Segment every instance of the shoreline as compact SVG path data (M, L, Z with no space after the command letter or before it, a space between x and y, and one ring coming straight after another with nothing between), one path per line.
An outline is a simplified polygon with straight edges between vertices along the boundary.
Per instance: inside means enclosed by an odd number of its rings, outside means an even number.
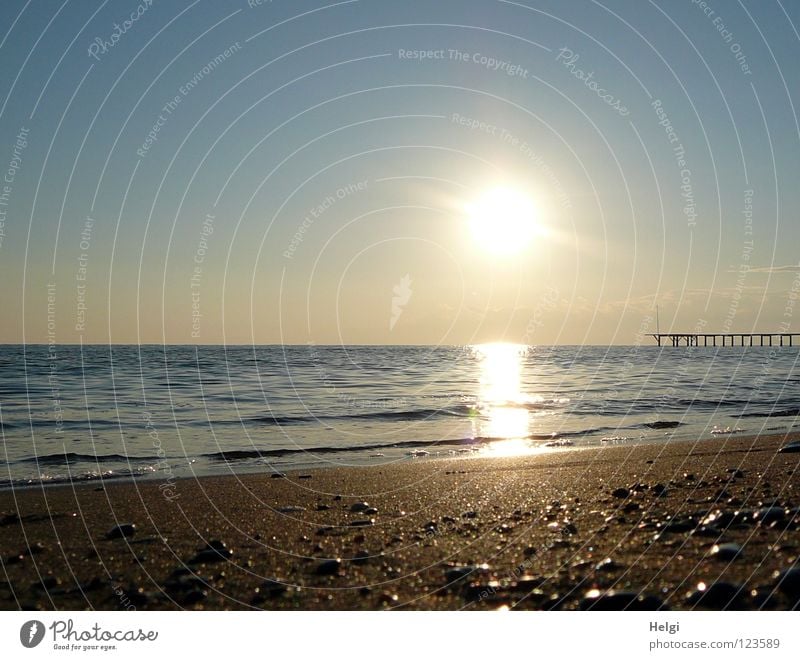
M183 472L172 480L192 480L214 477L268 474L270 470L288 472L366 467L390 467L419 459L423 461L465 459L496 459L491 453L494 447L509 440L502 438L473 438L465 437L440 440L429 442L423 440L403 441L394 444L346 447L314 447L306 449L221 450L217 456L243 454L241 458L218 458L216 469L201 468L197 473L187 473L186 466L171 465L171 472L182 468ZM515 456L521 458L555 452L625 446L672 444L687 442L712 442L727 438L766 438L774 436L786 437L800 434L796 424L779 427L764 427L760 433L751 429L715 430L716 426L699 435L691 430L675 430L664 435L669 437L651 435L603 437L599 435L581 435L580 439L586 443L576 443L571 439L575 434L536 436L523 439L524 442L539 442ZM156 471L131 474L88 473L84 471L70 477L59 475L38 480L34 477L13 477L21 481L0 481L0 493L12 490L104 483L151 483L171 480ZM308 453L317 462L267 463L254 464L247 461L272 457L280 460L288 455ZM319 460L324 455L350 455L352 462L344 465ZM192 465L197 458L208 458L208 455L195 456L187 465ZM389 452L388 456L382 453L373 455L367 452Z
M6 576L0 583L0 606L4 609L357 609L638 609L659 607L673 609L790 609L800 606L797 572L784 579L775 575L798 565L799 546L793 533L800 525L800 478L797 454L778 451L800 433L720 437L693 441L578 447L520 457L450 457L374 466L285 470L283 478L267 473L177 478L170 483L177 497L168 501L155 479L42 485L0 490L0 556Z

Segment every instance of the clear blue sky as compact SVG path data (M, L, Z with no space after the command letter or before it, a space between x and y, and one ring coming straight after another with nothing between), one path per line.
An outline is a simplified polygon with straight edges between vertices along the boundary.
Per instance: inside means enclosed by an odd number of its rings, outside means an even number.
M653 304L660 306L661 330L752 331L800 328L789 304L798 278L800 135L796 107L799 103L800 6L788 1L503 2L492 0L289 2L122 0L91 2L4 1L0 51L0 168L8 181L0 182L0 341L234 343L460 343L501 340L535 343L635 343L641 330L655 331ZM515 223L483 216L484 240L470 234L467 207L496 186L520 194L536 206L536 233L527 243ZM490 250L499 238L515 250Z

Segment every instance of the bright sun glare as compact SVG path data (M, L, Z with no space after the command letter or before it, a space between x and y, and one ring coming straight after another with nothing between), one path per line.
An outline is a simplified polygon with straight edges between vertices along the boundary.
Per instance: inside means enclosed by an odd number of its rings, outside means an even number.
M473 237L484 249L493 254L508 255L520 252L528 246L535 236L541 233L538 210L533 200L520 191L510 187L494 187L485 192L476 200L467 206L470 227Z

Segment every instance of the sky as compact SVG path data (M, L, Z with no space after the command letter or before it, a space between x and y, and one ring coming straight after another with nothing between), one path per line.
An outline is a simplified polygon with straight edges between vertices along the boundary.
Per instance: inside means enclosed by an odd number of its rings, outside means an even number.
M506 341L533 344L652 344L651 332L800 332L794 304L800 287L799 171L800 5L784 0L730 2L474 0L222 1L110 0L100 3L5 0L0 31L0 225L0 343L458 344Z

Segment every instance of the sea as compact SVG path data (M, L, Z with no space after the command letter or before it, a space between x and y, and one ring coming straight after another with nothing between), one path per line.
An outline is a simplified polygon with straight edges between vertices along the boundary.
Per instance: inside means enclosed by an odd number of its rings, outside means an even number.
M160 479L343 466L571 451L587 447L710 438L735 434L782 433L800 426L800 349L787 347L523 346L508 343L467 346L372 346L0 345L0 488L99 479Z

